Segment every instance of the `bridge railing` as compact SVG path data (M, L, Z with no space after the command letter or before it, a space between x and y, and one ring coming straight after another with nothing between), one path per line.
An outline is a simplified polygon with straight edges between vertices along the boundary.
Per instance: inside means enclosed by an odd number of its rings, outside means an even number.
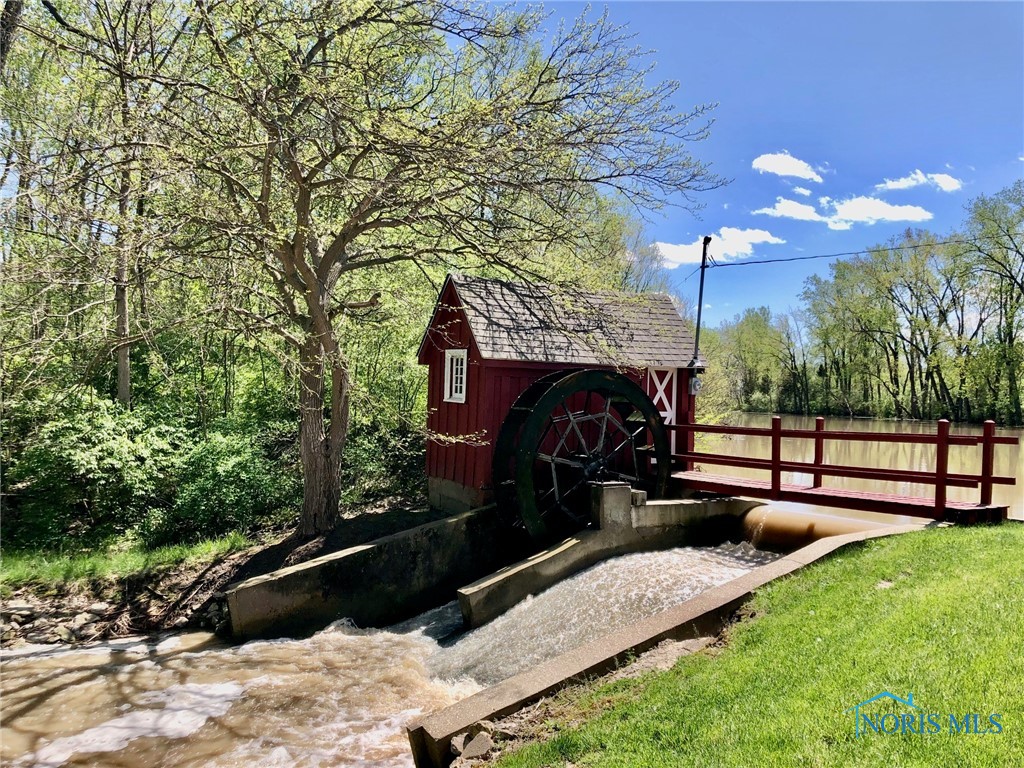
M771 447L770 458L756 458L691 450L673 454L673 458L685 462L687 470L695 463L710 464L764 470L770 473L770 491L773 499L782 498L782 472L806 473L812 476L811 489L822 488L823 477L834 477L893 482L907 482L935 486L934 501L935 517L941 517L947 506L947 487L980 488L979 506L991 506L993 484L1014 485L1016 478L994 475L994 451L996 445L1018 445L1018 437L998 436L994 421L985 421L981 435L955 435L950 433L950 421L938 420L936 433L922 434L826 430L824 417L817 417L814 429L783 429L781 416L773 416L769 428L698 424L667 425L668 429L683 433L725 434L769 438ZM826 441L888 443L910 443L936 446L934 470L930 471L830 464L824 461ZM949 453L951 447L974 447L981 446L981 471L977 474L949 472ZM782 460L782 439L813 440L814 451L812 462Z

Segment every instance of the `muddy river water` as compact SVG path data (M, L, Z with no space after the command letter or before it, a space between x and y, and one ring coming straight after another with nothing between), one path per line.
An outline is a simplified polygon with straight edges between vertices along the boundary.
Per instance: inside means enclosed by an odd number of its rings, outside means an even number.
M520 604L488 625L464 634L458 606L454 602L387 629L360 629L341 621L307 639L251 642L235 647L218 644L207 635L176 635L159 642L123 641L80 650L54 650L38 646L5 653L2 666L2 761L11 766L103 766L133 768L213 766L240 768L307 766L408 766L412 764L404 727L409 722L613 629L672 606L704 590L743 574L774 557L742 544L706 549L687 548L626 556L601 563Z

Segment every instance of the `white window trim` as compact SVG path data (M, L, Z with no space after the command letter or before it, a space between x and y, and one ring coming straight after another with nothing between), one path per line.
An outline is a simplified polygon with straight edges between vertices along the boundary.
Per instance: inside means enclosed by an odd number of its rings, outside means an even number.
M445 353L444 382L444 401L454 403L465 403L466 399L468 376L468 351L464 349L447 349ZM461 377L456 369L461 366Z

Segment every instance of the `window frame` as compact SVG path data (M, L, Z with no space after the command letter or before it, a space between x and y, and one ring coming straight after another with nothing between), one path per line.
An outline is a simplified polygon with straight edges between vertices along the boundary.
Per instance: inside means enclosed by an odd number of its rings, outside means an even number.
M446 349L445 353L443 402L452 403L465 403L468 389L468 349ZM456 366L461 363L461 379L456 370Z

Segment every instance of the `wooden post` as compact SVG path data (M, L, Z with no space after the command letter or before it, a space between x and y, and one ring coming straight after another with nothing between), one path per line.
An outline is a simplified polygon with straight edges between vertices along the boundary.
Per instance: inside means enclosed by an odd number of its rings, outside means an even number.
M944 517L946 505L948 466L949 439L950 423L948 419L940 419L938 423L938 430L936 444L936 479L935 502L935 519L940 520Z
M771 492L773 501L779 499L781 495L781 472L780 468L781 458L781 416L773 416L771 427Z
M824 438L819 435L815 437L814 454L813 462L816 467L820 467L823 462L823 458ZM815 421L815 431L820 433L824 431L825 427L825 418L818 416ZM814 471L813 476L812 487L816 488L821 487L822 481L822 474Z
M982 458L980 492L980 505L987 506L992 504L992 479L994 471L994 442L996 426L995 422L987 419L984 423L982 442Z
M688 453L693 453L695 449L695 431L688 428L683 436L685 451ZM683 414L682 423L689 425L695 423L693 411L689 410ZM694 468L694 463L688 460L684 465L683 471L692 471Z

